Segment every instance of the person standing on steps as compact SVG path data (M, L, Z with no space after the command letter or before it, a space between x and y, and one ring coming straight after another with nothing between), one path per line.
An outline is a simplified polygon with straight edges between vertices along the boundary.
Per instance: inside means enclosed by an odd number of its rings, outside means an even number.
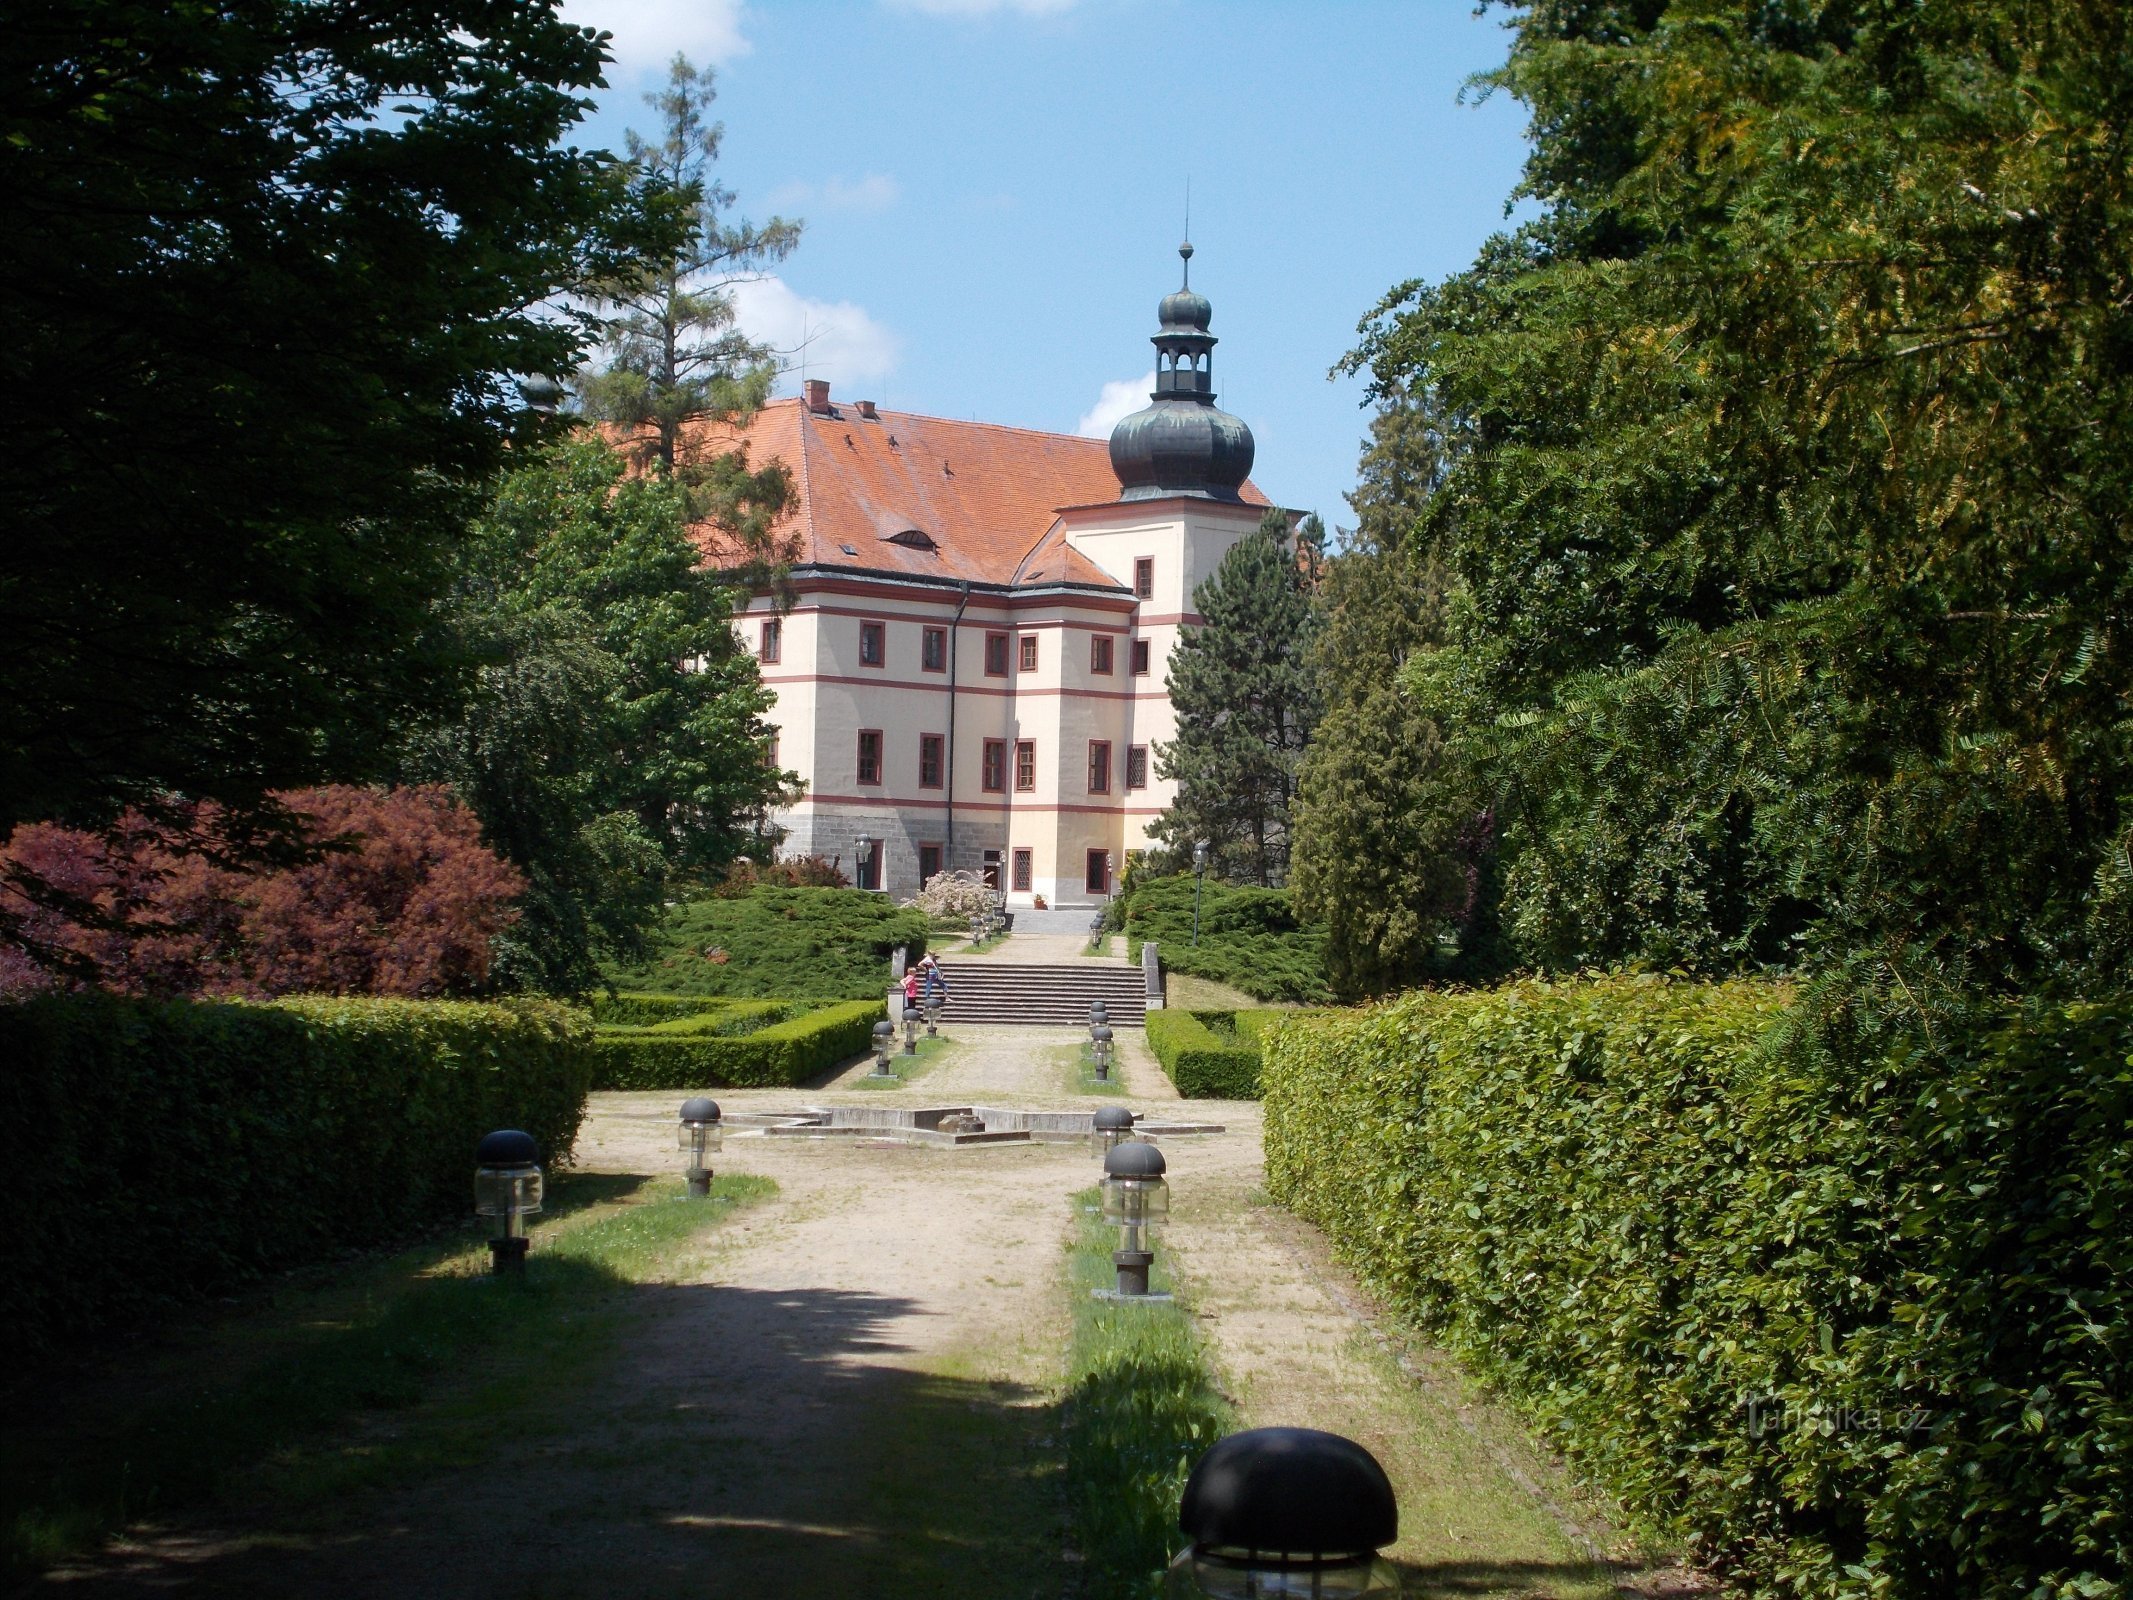
M906 969L903 981L903 992L906 1006L918 1006L921 980L917 966Z

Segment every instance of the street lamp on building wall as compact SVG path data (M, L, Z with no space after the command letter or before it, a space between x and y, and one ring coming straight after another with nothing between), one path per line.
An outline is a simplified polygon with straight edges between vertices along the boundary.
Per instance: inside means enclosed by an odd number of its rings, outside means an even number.
M1180 1501L1179 1525L1192 1541L1172 1562L1162 1592L1172 1600L1195 1596L1242 1600L1246 1597L1309 1596L1345 1600L1391 1600L1404 1592L1398 1572L1377 1553L1397 1538L1397 1500L1384 1470L1363 1446L1341 1436L1312 1429L1272 1427L1236 1433L1212 1445L1189 1476Z
M1201 841L1194 845L1194 857L1196 876L1192 946L1197 947L1200 918L1201 894L1209 849L1208 843Z
M876 845L874 840L862 838L856 841L855 857L861 888L872 888L876 886L870 881L873 877L872 866L875 857Z

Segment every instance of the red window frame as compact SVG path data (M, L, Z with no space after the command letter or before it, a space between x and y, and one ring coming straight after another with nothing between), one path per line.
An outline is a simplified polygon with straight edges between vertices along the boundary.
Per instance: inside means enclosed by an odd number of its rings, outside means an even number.
M943 846L937 842L923 842L918 845L919 872L921 887L932 877L937 875L943 870Z
M886 669L886 623L879 620L862 620L860 624L859 641L859 664L863 667ZM874 646L874 656L869 659L868 650L870 638Z
M1152 650L1150 640L1132 640L1131 653L1131 674L1137 676L1150 675Z
M1035 740L1020 740L1015 743L1015 788L1017 792L1034 792L1036 788L1035 767Z
M1088 793L1093 794L1109 794L1111 790L1111 742L1107 740L1090 740L1088 747Z
M938 789L943 787L945 736L937 733L924 733L919 738L919 788ZM929 764L932 776L928 778Z
M1129 790L1144 789L1148 786L1148 745L1133 745L1128 748L1125 779L1125 788Z
M984 792L1004 793L1006 789L1006 741L1002 739L985 739L983 743L981 781L981 788Z
M780 736L777 731L772 731L767 737L765 744L766 766L773 770L779 769L779 756Z
M1017 848L1012 851L1011 881L1014 892L1031 892L1033 884L1033 851L1028 848Z
M1150 599L1153 595L1153 557L1143 557L1135 559L1134 574L1134 592L1139 599Z
M760 662L775 665L781 661L782 649L782 620L774 617L761 620L757 655Z
M1096 634L1091 636L1090 672L1094 675L1113 675L1113 639L1107 634Z
M856 767L858 784L865 786L880 786L883 781L883 732L879 729L862 729L857 732ZM872 776L868 775L871 757Z
M984 660L984 675L998 677L1008 677L1008 645L1009 635L1003 631L988 631L985 635Z
M885 876L885 841L880 839L854 841L854 887L870 892L880 892ZM871 858L862 864L859 845L872 843Z
M1034 634L1027 633L1020 636L1019 643L1019 672L1034 672L1038 670L1038 637Z
M947 665L947 629L943 627L925 627L922 632L921 671L946 673Z
M1110 859L1108 850L1089 849L1085 857L1085 893L1107 896L1110 892Z

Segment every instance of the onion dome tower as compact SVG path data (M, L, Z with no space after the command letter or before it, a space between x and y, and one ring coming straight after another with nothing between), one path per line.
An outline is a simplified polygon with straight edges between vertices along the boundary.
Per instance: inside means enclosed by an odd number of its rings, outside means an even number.
M1159 303L1160 329L1152 339L1158 353L1156 385L1148 407L1121 420L1112 431L1108 448L1124 502L1185 495L1235 503L1253 464L1255 448L1250 430L1240 419L1215 407L1211 376L1211 350L1218 340L1208 332L1212 312L1209 300L1189 288L1189 264L1194 251L1188 239L1179 249L1185 264L1184 285Z

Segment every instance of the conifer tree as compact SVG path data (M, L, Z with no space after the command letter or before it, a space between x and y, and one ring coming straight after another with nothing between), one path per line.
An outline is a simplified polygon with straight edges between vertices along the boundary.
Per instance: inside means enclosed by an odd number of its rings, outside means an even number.
M1285 882L1289 864L1291 817L1301 756L1318 719L1318 699L1308 661L1313 622L1311 595L1317 575L1319 528L1316 517L1304 519L1292 544L1286 513L1270 508L1255 531L1226 554L1215 575L1196 590L1193 603L1205 622L1183 635L1171 661L1166 685L1178 718L1178 738L1155 749L1157 775L1178 782L1177 799L1150 831L1184 857L1197 842L1210 844L1212 868L1224 876L1272 887Z

